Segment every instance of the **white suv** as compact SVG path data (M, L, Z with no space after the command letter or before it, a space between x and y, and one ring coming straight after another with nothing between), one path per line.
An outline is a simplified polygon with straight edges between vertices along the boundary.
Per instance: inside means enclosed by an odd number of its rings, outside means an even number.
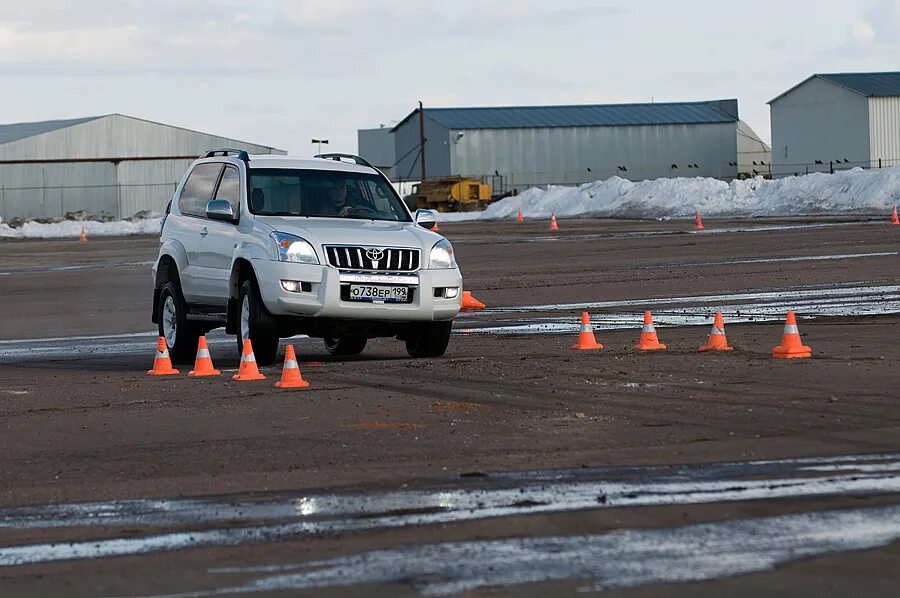
M323 338L328 351L336 355L360 354L371 337L395 337L406 342L407 353L415 357L438 357L446 351L453 319L460 310L462 280L450 242L430 230L435 224L434 213L421 210L412 215L385 175L359 157L343 154L326 154L309 159L247 154L244 150L211 150L192 164L176 191L163 222L158 259L154 266L153 316L175 362L188 363L194 358L199 335L221 326L237 336L239 352L244 339L251 338L257 361L265 365L274 362L280 338L301 334Z

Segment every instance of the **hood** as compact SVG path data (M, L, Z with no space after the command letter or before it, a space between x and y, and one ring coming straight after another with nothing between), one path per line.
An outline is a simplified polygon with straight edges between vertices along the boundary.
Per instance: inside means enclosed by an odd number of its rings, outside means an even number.
M359 219L306 217L255 216L256 221L271 227L273 231L282 232L299 236L307 240L318 250L324 245L338 244L383 247L398 247L419 248L425 256L433 245L444 237L410 222L375 221Z

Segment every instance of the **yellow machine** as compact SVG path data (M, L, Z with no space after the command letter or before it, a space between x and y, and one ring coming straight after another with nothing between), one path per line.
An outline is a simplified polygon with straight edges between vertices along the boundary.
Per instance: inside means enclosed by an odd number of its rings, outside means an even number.
M460 177L444 177L424 181L417 186L414 192L416 209L430 209L442 212L465 211L472 211L482 209L492 202L491 194L492 194L491 186L483 183L476 179Z

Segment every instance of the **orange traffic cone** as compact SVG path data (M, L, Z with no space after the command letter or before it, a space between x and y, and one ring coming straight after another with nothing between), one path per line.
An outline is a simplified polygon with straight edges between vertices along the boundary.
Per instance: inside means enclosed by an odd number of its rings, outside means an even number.
M81 233L79 240L81 242L87 242L86 229L86 228L83 224L82 228Z
M440 229L437 221L435 221L434 226L431 228L432 232L440 232Z
M555 231L559 230L557 222L555 215L555 213L551 213L551 220L549 230L551 231Z
M235 381L249 381L264 380L265 376L260 373L257 366L250 339L244 339L241 361L238 373L231 378Z
M581 320L581 329L579 334L577 343L570 347L574 350L598 350L603 348L603 345L597 342L591 325L589 313L585 311L582 313Z
M309 383L303 379L296 358L294 347L289 344L286 349L282 375L281 380L275 384L275 388L290 389L309 388Z
M154 376L178 375L179 371L173 368L170 359L166 341L164 337L158 337L157 349L154 361L153 369L149 370L147 374Z
M523 222L524 220L524 218L521 209L518 209L517 212L517 222Z
M698 348L700 352L711 351L730 351L734 349L728 345L724 327L723 317L721 312L716 312L713 326L709 335L707 345Z
M470 310L483 309L487 306L486 305L473 297L470 291L463 291L461 302L461 308Z
M666 349L666 345L659 342L653 323L651 311L645 311L644 316L644 322L642 332L640 338L640 342L635 347L635 349L645 351L662 350Z
M220 370L215 369L212 362L205 335L200 335L199 340L194 369L187 374L192 377L200 377L217 376L221 374Z
M811 348L802 344L794 311L788 311L781 345L774 347L772 355L775 358L807 358L811 357Z
M900 225L900 216L898 216L898 212L897 207L895 204L893 207L890 224L893 225Z
M704 230L704 226L702 222L702 221L699 209L695 213L695 224L694 229L697 230Z

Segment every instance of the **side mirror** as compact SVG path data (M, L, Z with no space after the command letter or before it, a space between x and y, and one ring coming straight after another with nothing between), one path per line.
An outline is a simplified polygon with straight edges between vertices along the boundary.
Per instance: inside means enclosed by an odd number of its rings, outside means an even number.
M419 209L415 211L415 220L416 224L430 230L436 226L437 222L435 213L431 210Z
M230 202L220 199L214 199L216 200L209 201L206 208L206 217L211 220L230 222L235 222L235 217Z

